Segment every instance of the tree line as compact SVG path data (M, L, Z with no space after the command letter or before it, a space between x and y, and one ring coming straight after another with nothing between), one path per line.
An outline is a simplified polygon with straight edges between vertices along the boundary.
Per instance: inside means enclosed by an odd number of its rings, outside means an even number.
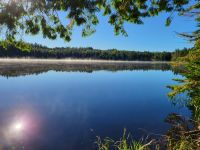
M0 47L0 57L14 57L18 58L22 57L27 58L51 58L60 59L64 58L85 59L92 59L113 60L117 60L138 61L167 61L176 60L176 58L185 56L189 53L190 49L185 48L181 50L179 49L178 49L173 52L152 52L146 51L142 52L138 51L116 50L116 49L105 50L93 49L92 47L82 48L63 47L49 48L47 46L43 46L38 44L30 44L30 50L28 51L24 51L11 45L6 48Z

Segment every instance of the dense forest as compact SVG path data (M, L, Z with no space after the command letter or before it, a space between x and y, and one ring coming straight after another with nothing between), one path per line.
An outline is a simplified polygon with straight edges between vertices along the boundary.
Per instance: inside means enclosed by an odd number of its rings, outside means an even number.
M54 58L58 59L65 58L69 58L90 59L94 59L113 60L117 60L138 61L169 61L174 60L179 57L183 57L187 55L189 53L190 49L185 48L181 50L176 50L173 52L164 52L166 51L160 52L150 52L146 51L142 52L138 51L116 50L117 49L104 50L94 49L90 47L86 48L73 48L69 47L63 48L65 47L48 48L48 47L36 44L31 44L30 46L30 50L28 51L23 51L15 47L11 46L9 46L6 50L2 47L0 47L0 57L19 57L40 58Z

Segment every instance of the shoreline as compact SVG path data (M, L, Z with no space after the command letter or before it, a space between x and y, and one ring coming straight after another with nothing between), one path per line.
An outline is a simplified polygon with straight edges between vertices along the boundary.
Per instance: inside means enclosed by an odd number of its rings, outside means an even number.
M71 58L63 59L59 59L45 58L41 59L35 58L0 58L0 63L58 63L75 64L86 64L105 63L122 63L139 64L163 64L170 63L170 61L135 61L119 60L109 60L87 59L69 59Z

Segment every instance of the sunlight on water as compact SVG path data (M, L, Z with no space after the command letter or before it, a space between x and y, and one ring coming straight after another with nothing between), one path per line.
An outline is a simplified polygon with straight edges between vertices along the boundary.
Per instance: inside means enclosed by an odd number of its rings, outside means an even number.
M22 132L25 128L25 123L20 121L18 122L16 122L12 125L13 131L18 133Z
M22 118L18 119L13 119L13 121L11 121L5 130L5 134L7 138L9 141L12 140L21 140L30 132L28 126L29 128L29 124L28 120L27 120L24 118L20 119Z
M18 145L23 146L23 144L28 142L32 140L37 136L38 132L39 123L38 118L34 112L30 110L32 109L29 106L29 109L23 108L21 106L20 110L19 108L12 108L14 109L10 111L8 116L2 121L5 122L1 125L0 132L0 144L2 144L5 146L14 146Z

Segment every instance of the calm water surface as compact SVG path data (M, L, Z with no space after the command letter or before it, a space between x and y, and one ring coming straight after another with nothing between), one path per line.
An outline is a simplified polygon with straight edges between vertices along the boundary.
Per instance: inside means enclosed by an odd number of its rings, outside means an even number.
M84 150L95 149L95 144L96 136L118 138L122 135L124 127L133 134L133 137L138 138L151 133L162 134L168 129L168 125L164 121L165 117L170 113L186 114L188 110L173 106L169 101L167 97L168 90L166 86L175 83L171 80L177 77L172 71L150 70L125 70L115 71L102 70L94 71L90 73L74 71L73 72L63 71L56 72L51 70L44 73L12 77L0 76L0 147L7 149L14 147L17 149L38 150Z

